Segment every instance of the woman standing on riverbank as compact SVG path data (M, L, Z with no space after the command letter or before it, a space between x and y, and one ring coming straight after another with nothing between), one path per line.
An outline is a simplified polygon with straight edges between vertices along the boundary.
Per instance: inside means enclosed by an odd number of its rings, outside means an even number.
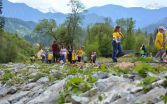
M121 41L124 36L123 35L121 32L121 27L120 26L116 26L112 35L113 37L112 45L113 47L113 51L112 56L113 62L117 62L117 57L122 56L123 56L123 53L121 45Z

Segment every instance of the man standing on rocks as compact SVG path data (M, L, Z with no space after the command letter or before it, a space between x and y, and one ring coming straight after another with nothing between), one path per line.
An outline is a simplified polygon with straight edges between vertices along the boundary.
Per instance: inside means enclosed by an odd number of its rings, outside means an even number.
M53 61L54 63L59 61L59 57L60 57L59 53L60 49L58 44L55 40L52 45L53 57Z

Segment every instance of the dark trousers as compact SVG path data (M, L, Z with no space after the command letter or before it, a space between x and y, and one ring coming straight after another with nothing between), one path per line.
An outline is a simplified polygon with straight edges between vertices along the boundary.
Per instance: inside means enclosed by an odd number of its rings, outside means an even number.
M117 57L124 55L123 54L122 48L120 43L115 43L117 42L113 40L112 42L113 50L112 56L113 62L117 62Z
M78 57L78 62L81 62L81 58L83 57L79 56Z
M71 64L72 62L72 54L68 54L68 60Z
M59 61L59 59L60 55L58 53L54 52L53 53L53 61L54 63Z
M66 60L66 55L61 55L61 59L65 64Z
M52 60L48 60L48 64L51 64L52 62Z
M162 49L158 51L155 57L156 58L160 58L160 60L164 60L162 58L164 52L166 52Z

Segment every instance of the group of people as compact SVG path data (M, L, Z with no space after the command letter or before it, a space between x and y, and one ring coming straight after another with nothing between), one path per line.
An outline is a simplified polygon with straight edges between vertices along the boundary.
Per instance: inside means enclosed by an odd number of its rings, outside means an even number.
M157 33L156 34L154 42L155 42L155 47L157 51L157 53L153 59L155 60L153 61L160 62L167 62L167 32L165 28L166 27L160 26L158 29ZM113 47L113 51L112 56L113 62L117 62L117 58L123 56L124 54L122 50L121 43L121 42L124 37L124 36L121 32L121 28L120 26L116 26L112 35L113 37L112 45ZM141 50L140 53L142 57L144 57L148 56L148 53L146 49L145 45L141 45L143 46L139 49Z
M56 41L54 41L50 49L48 50L41 49L37 54L37 57L40 57L42 61L42 62L53 63L59 62L64 63L68 62L72 64L75 64L76 62L80 62L82 61L86 63L87 61L88 63L88 58L84 51L84 49L83 47L76 50L71 47L72 46L67 47L67 48L62 45L60 49L60 47ZM162 26L161 25L158 29L158 30L155 37L155 48L157 49L157 53L154 58L154 61L159 62L164 61L162 62L167 62L167 33L166 29ZM124 54L121 46L121 42L124 37L124 36L121 31L121 27L120 26L116 26L112 35L113 36L112 45L113 49L112 56L113 62L117 62L117 58L123 56ZM91 63L95 63L96 61L97 53L93 51L90 56L89 58ZM143 44L142 47L139 49L141 50L140 53L142 57L144 57L148 55L146 48ZM33 59L32 57L31 61Z
M50 49L40 49L40 50L36 55L38 60L41 60L43 62L50 63L48 64L55 63L65 63L69 62L71 64L75 64L77 62L86 62L84 63L88 62L88 58L84 51L84 47L82 47L78 49L74 49L70 46L67 47L67 48L62 45L60 48L59 44L55 41L54 41ZM91 63L95 63L96 61L96 52L92 52L92 54L90 56L90 61Z

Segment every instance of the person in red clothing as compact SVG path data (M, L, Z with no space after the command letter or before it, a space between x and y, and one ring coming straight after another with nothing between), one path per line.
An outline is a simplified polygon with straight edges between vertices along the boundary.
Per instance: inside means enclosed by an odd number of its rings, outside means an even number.
M59 58L60 54L59 56L60 49L58 44L55 40L52 45L53 57L53 62L58 62L59 60Z

